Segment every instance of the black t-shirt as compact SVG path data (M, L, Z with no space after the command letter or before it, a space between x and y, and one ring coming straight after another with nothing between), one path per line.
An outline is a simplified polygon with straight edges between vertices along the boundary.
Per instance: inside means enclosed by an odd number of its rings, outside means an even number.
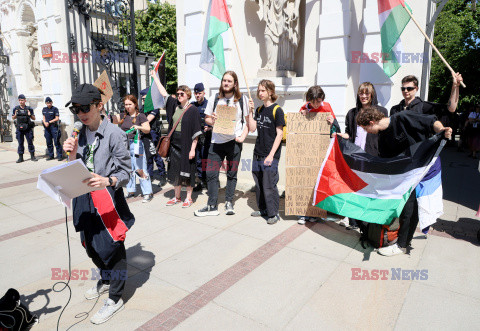
M282 108L278 107L275 114L275 118L273 115L273 111L277 104L275 103L268 107L263 106L256 109L254 118L257 122L257 137L254 149L254 154L263 157L265 157L269 155L274 143L277 134L276 131L276 127L281 127L285 126L284 112L283 112ZM281 154L280 145L274 155L274 159L279 159Z
M397 156L406 150L409 146L427 139L434 133L433 126L434 122L437 120L436 116L432 115L419 114L415 112L407 112L403 111L401 112L390 116L390 123L387 129L379 132L378 137L378 144L379 156L383 158L389 158Z
M390 117L396 113L400 112L404 110L412 110L417 113L422 114L431 115L435 115L439 121L446 116L447 118L449 113L447 105L435 103L427 101L423 101L420 97L416 97L408 106L405 106L405 100L402 100L399 104L392 107L390 111Z
M144 113L138 113L136 117L135 118L135 123L133 123L133 118L129 115L127 115L124 119L123 123L121 124L121 128L123 131L127 131L134 125L141 126L143 123L148 121L147 118ZM134 139L135 135L135 132L131 132L127 134L128 139Z

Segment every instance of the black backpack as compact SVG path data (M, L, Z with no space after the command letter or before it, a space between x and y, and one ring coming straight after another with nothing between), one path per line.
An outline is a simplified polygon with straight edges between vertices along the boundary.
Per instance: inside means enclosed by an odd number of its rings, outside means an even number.
M367 223L366 231L361 235L361 244L364 249L366 248L365 241L375 248L379 248L383 247L390 246L396 243L398 239L398 232L400 227L400 223L398 218L394 218L389 225L384 225L373 223Z

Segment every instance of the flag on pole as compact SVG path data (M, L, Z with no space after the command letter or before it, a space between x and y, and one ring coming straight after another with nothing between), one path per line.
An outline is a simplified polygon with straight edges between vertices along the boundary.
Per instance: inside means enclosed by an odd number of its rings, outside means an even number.
M400 60L397 56L402 53L402 46L400 37L404 29L410 20L410 16L404 8L406 6L411 10L409 6L402 0L378 0L378 9L381 37L383 68L383 70L388 77L392 77L397 72L401 65Z
M159 90L152 77L150 84L150 88L146 96L144 106L144 111L145 113L164 107L164 99ZM158 71L160 66L163 61L164 63L165 50L154 68L156 76L160 79L159 73Z
M439 134L429 139L411 146L403 153L395 157L386 159L372 156L368 154L359 147L346 139L338 140L337 136L332 138L324 161L320 170L314 192L313 205L339 215L377 224L388 224L394 217L399 217L407 200L418 184L436 161L445 141Z
M226 70L225 67L225 60L222 33L228 30L232 25L232 23L226 2L226 0L210 0L207 15L204 33L200 63L200 67L220 79L221 79Z

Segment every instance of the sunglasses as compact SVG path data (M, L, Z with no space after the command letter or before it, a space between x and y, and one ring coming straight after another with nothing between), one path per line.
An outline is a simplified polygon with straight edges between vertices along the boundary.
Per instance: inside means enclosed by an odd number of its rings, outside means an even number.
M415 90L415 87L401 87L401 91L403 92L406 91L410 91L408 92Z
M69 107L69 108L72 113L76 115L78 115L81 110L83 113L87 113L90 112L90 108L91 104L88 105L72 106Z
M175 94L178 96L185 96L186 94L182 92L180 92Z

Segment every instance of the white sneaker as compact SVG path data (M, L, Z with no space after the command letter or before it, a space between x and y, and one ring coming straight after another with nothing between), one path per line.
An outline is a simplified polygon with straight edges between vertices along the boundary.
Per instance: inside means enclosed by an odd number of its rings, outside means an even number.
M101 324L107 321L117 313L120 311L124 308L124 304L122 299L118 299L120 300L115 304L115 302L109 298L105 300L104 304L98 312L91 318L91 322L94 324Z
M303 216L304 217L299 217L298 221L297 222L298 224L303 225L309 220L309 217Z
M384 247L378 249L378 253L381 255L386 256L392 256L402 254L406 254L406 250L405 248L401 248L396 244L393 245Z
M106 293L109 291L110 285L108 284L104 284L100 282L100 284L98 284L87 290L85 294L85 298L88 300L91 300L96 298L100 296L101 294Z

